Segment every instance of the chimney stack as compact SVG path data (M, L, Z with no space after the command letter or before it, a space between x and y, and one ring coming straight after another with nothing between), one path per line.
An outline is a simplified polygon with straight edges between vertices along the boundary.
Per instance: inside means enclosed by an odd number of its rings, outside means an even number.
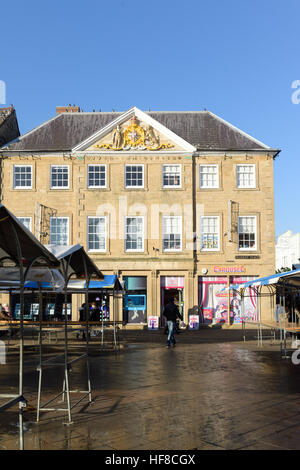
M65 113L69 113L80 112L80 107L78 106L72 105L74 106L71 105L67 106L60 106L56 107L56 114Z

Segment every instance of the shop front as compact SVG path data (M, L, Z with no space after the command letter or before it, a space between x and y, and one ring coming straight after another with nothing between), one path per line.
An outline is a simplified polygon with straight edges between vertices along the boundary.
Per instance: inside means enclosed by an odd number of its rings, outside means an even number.
M147 276L124 276L123 279L125 282L126 293L124 297L123 319L126 323L135 324L147 323Z
M165 307L168 303L171 297L173 298L175 303L178 307L181 315L184 316L184 282L185 278L182 276L161 276L161 325L165 325L165 320L163 316L163 311Z
M65 313L65 298L64 294L47 293L43 293L42 298L42 302L43 320L53 321L54 320L63 320ZM38 321L39 313L39 300L37 292L26 292L24 296L24 320L29 320ZM10 309L11 307L12 318L18 320L20 317L20 294L11 294L10 299ZM68 320L71 320L71 295L67 294L67 316Z
M199 304L200 322L210 324L238 324L242 323L243 319L249 321L257 322L258 312L258 305L256 293L252 288L248 288L245 293L243 311L242 310L241 296L233 290L226 289L229 285L233 286L256 278L256 276L229 276L199 276L198 282Z

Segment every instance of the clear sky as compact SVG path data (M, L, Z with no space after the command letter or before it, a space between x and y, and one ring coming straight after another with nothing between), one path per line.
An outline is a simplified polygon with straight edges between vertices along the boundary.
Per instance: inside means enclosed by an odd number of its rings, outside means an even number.
M300 104L292 103L292 95L296 92L295 101L300 101L300 92L292 88L292 83L300 79L300 2L296 0L217 0L213 2L200 0L153 0L149 2L138 0L87 0L80 2L65 0L56 1L17 0L13 2L1 2L1 38L0 79L6 83L6 102L15 106L22 134L55 115L56 105L76 104L84 110L121 111L136 106L143 110L210 110L266 144L282 151L274 163L275 177L275 204L276 236L289 229L300 233L299 197L300 151Z

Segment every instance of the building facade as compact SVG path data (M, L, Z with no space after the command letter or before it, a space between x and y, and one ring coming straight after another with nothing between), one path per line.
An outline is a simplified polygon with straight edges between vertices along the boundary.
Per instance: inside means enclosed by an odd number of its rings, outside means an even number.
M144 112L135 107L123 113L83 113L76 107L58 108L55 117L0 150L3 169L2 201L44 244L82 244L104 274L116 274L125 281L127 293L120 307L120 316L131 324L145 324L152 316L161 318L162 309L170 296L175 297L187 323L191 314L200 313L201 321L239 323L240 315L233 299L221 290L229 284L275 273L273 160L280 152L265 145L208 111L194 112ZM256 299L250 295L249 316L257 314ZM77 307L81 300L73 296L73 318L77 318Z
M276 270L279 270L283 268L288 268L292 269L293 265L299 263L300 257L300 233L293 233L290 229L282 234L277 238L276 247Z

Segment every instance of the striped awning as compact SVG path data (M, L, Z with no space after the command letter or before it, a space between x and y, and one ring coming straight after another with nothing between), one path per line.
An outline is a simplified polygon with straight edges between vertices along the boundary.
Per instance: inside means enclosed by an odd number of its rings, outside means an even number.
M229 291L227 290L241 291L245 289L250 287L255 288L262 286L279 285L289 285L295 287L300 287L300 269L296 270L293 270L264 277L251 280L244 283L232 285L228 288L223 289Z

